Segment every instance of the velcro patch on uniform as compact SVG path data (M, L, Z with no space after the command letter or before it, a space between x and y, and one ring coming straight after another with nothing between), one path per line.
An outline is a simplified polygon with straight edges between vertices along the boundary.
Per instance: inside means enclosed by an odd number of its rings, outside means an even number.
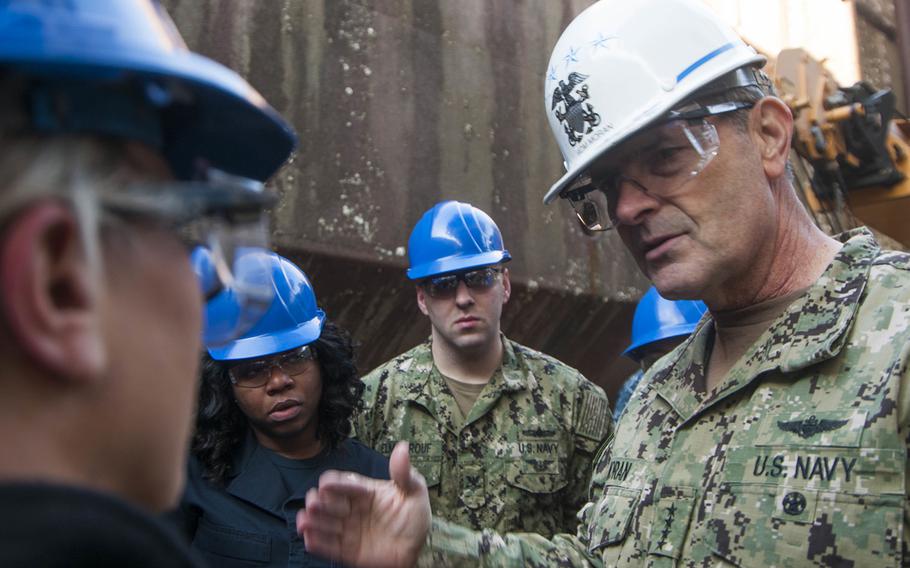
M583 395L579 417L576 426L576 430L578 434L585 437L599 442L606 436L608 429L608 425L611 419L611 414L606 399L591 392L585 392Z
M523 436L519 438L517 445L517 453L520 459L545 459L549 458L553 459L565 455L565 449L561 453L558 437L543 438L536 436L529 432L523 432Z

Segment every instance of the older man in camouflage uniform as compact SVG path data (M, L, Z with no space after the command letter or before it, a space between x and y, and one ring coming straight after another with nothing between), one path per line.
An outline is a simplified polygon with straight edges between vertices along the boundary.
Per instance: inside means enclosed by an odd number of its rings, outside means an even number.
M434 512L440 517L479 529L490 526L502 531L531 531L549 535L575 529L577 509L585 503L594 453L611 429L608 402L602 390L566 364L505 338L500 331L500 313L511 292L508 270L500 265L510 259L495 223L484 212L465 203L450 201L435 205L416 225L409 240L410 278L417 281L417 299L420 310L430 318L432 338L379 367L364 378L366 411L355 421L358 438L388 456L398 440L409 440L413 463L426 479Z
M589 230L614 227L644 272L666 298L702 298L711 311L687 341L651 368L618 423L614 439L599 459L577 533L553 537L472 531L429 518L420 478L408 473L405 448L397 449L391 460L392 483L327 475L297 521L311 549L361 565L410 565L421 555L436 565L555 566L854 566L910 566L907 477L910 404L910 255L883 251L864 228L831 238L815 227L801 205L786 171L793 117L757 69L763 61L700 3L688 0L601 1L590 7L571 24L556 47L553 61L566 62L568 80L560 104L569 107L571 93L581 100L552 120L570 171L547 195L567 197Z

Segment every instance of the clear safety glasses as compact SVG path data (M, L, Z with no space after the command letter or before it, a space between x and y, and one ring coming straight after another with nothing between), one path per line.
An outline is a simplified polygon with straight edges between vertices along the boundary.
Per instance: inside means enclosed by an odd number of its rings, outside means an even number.
M268 383L273 368L277 367L289 376L297 376L305 372L309 366L309 362L315 360L315 351L311 349L309 345L305 345L297 349L265 359L241 362L231 366L228 371L228 375L232 384L241 388L258 388Z
M274 197L264 192L262 183L213 171L206 182L175 182L136 184L121 190L98 195L102 209L125 219L157 223L176 233L192 251L191 258L203 296L207 302L223 291L230 292L236 311L230 318L204 322L203 339L206 346L216 346L237 338L254 325L269 307L275 293L270 262L268 222L263 209L274 202Z
M578 220L586 230L597 232L613 229L617 224L615 213L621 189L625 183L652 196L668 197L698 175L717 155L720 144L715 126L706 120L707 116L722 114L751 107L754 103L742 102L730 102L702 107L688 112L671 112L668 120L647 130L623 143L618 151L613 151L607 160L593 166L589 172L561 195L570 202Z

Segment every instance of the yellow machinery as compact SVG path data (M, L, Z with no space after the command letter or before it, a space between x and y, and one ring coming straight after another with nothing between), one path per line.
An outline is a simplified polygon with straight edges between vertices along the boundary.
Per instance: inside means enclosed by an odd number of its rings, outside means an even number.
M791 108L795 118L794 149L808 166L795 174L802 187L806 202L820 224L834 233L864 223L910 248L910 123L904 118L896 118L894 94L887 90L877 90L863 81L849 88L840 87L823 65L801 49L789 49L781 52L774 64L774 81L782 97Z

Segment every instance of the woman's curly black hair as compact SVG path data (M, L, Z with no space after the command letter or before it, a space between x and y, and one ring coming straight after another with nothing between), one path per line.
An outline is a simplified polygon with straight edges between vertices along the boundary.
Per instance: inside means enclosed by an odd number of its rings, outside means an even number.
M201 464L206 478L217 485L224 485L229 474L235 449L245 438L248 420L234 401L233 389L228 376L228 365L214 360L206 354L203 359L195 433L192 442L191 451ZM333 449L351 434L350 419L354 411L360 408L363 385L358 376L354 360L353 342L347 332L327 319L319 338L311 344L321 371L322 381L322 392L318 413L317 437Z

